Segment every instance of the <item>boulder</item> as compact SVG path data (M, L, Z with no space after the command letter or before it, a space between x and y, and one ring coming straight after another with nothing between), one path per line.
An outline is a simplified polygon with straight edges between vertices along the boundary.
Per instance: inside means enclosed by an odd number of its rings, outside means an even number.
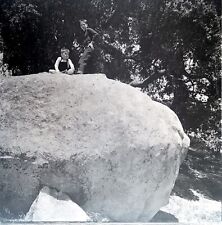
M70 221L83 222L90 221L90 219L88 215L75 203L65 194L54 189L45 186L41 190L39 194L33 203L29 211L26 215L25 217L25 221Z
M66 194L86 212L98 213L114 221L122 222L148 221L167 203L178 173L180 165L186 154L189 144L189 139L185 133L176 114L166 106L152 100L139 90L121 82L110 80L103 74L74 75L40 73L34 75L4 78L0 79L0 93L1 97L0 110L0 215L6 217L15 217L27 212L43 186L52 187Z

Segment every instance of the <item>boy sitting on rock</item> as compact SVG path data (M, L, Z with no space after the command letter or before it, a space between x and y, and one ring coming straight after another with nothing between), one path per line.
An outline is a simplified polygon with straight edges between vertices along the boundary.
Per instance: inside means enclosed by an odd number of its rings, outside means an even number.
M54 69L50 69L49 72L51 73L55 73L60 72L71 75L72 74L73 74L75 69L73 64L71 60L70 58L69 60L69 49L63 48L61 50L61 56L57 58L57 59L54 66L56 68Z

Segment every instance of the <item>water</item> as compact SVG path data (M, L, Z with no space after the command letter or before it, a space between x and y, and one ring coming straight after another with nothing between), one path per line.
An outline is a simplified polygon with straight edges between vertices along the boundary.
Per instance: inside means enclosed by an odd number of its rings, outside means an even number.
M208 222L208 223L213 222L221 222L222 220L221 202L219 201L212 200L208 199L204 196L196 191L192 190L189 191L192 191L195 196L199 198L199 200L187 200L175 195L171 196L169 200L169 204L161 209L163 211L169 213L173 215L182 223L193 223L202 224Z
M217 201L222 201L222 160L221 155L215 155L210 152L205 152L200 150L198 151L194 151L190 150L185 160L181 166L180 171L173 190L173 194L185 199L194 200L198 200L198 195L196 195L190 190L195 190L208 198Z
M169 204L161 209L162 210L173 215L181 222L202 224L206 222L210 223L222 221L222 166L221 155L213 155L210 151L206 152L201 149L197 151L190 150L185 160L181 166L180 171L173 190L172 195L169 200Z
M87 212L88 217L79 206L74 203L66 196L65 202L64 199L59 200L46 193L41 191L39 195L33 204L29 212L25 217L23 221L75 221L88 221L105 222L109 222L110 220L97 213L91 213ZM178 222L191 224L192 223L199 224L220 222L222 218L221 203L222 202L209 199L196 191L191 189L192 194L199 200L191 200L185 199L175 195L172 195L169 200L169 204L166 206L161 208L161 211L168 213L172 215L178 219ZM50 193L54 192L57 196L59 195L53 189Z

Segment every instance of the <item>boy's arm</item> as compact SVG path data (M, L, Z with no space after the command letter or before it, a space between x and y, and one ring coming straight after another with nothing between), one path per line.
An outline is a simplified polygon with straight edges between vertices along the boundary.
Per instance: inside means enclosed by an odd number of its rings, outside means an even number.
M74 65L71 60L72 59L68 59L68 63L70 67L70 69L66 72L69 74L73 74L75 69L74 66Z
M93 45L96 40L97 39L99 35L94 29L90 28L88 28L87 31L89 32L91 39L90 44L89 42L88 47L92 47L90 48L94 49L94 46Z
M59 64L61 60L61 57L58 57L56 61L54 67L55 65L55 68L56 72L60 72L58 66L59 68Z
M94 40L95 42L95 39L99 36L98 32L97 32L93 29L91 28L89 28L87 29L91 36L92 43Z

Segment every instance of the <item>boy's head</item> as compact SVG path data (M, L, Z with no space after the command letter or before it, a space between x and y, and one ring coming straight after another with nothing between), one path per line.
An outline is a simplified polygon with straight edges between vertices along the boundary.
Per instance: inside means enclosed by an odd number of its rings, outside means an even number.
M83 19L81 20L79 20L81 29L85 31L88 26L87 21L88 20Z
M65 48L62 48L61 51L61 55L62 59L66 59L66 61L69 57L69 51L70 53L69 49Z

